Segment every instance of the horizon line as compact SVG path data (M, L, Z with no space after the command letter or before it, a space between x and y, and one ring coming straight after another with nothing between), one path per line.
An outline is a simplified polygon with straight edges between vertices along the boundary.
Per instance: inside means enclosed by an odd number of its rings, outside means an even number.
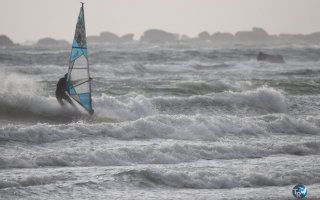
M200 31L197 35L193 37L188 35L188 34L183 33L179 33L167 31L163 29L157 28L151 28L147 29L140 34L141 35L137 35L134 33L128 32L125 34L118 34L114 32L106 30L107 31L102 31L97 35L87 35L87 37L92 37L96 36L97 37L101 36L101 33L110 33L115 35L121 38L121 37L129 34L133 34L134 38L138 37L138 39L134 39L134 41L139 41L146 31L152 30L156 30L163 31L170 34L176 34L180 37L182 36L186 36L192 38L198 38L199 34L205 32L209 33L210 37L211 36L217 33L227 34L231 34L235 37L237 33L242 32L253 32L253 29L257 28L260 29L264 30L268 35L269 36L279 36L284 34L291 35L298 35L303 36L310 35L316 33L320 33L320 29L319 31L315 31L308 33L289 33L285 32L277 34L271 34L265 29L257 26L253 26L250 30L243 30L235 31L234 33L226 31L217 31L210 33L210 32L206 30ZM35 40L29 39L24 40L24 42L14 42L14 41L10 35L3 33L5 34L0 34L0 36L6 36L12 41L16 44L24 43L29 42L36 42L42 39L49 38L56 40L63 40L68 42L72 42L73 38L69 39L58 38L50 36L44 36L39 38Z

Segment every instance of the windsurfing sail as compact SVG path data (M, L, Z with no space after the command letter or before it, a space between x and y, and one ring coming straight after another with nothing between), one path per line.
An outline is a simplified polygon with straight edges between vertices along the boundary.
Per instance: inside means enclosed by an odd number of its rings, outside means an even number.
M76 26L76 28L69 61L69 66L67 78L67 84L66 88L69 95L91 114L93 114L92 104L91 89L91 80L89 71L88 52L87 47L85 26L84 13L83 2L82 4Z

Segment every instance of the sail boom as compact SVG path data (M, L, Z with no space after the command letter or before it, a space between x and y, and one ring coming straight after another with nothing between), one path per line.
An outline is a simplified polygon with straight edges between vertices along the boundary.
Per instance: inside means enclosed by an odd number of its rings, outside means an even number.
M88 48L80 47L71 47L74 48L82 49L86 49Z
M82 82L75 84L72 86L74 88L80 85L88 82L92 80L91 79L87 79L89 80L86 80ZM79 93L78 92L78 94L79 94Z

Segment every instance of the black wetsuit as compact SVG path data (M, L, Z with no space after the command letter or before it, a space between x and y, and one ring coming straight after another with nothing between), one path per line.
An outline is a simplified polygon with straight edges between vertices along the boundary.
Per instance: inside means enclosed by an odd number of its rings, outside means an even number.
M64 103L62 99L66 100L67 101L71 104L73 105L73 103L69 96L66 93L66 79L64 76L62 79L61 77L57 84L56 93L56 97L58 101L61 105L64 105Z

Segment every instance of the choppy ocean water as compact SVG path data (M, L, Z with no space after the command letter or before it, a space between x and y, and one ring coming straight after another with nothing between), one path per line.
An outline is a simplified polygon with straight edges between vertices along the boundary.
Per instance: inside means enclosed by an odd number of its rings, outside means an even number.
M82 117L71 107L60 107L54 96L56 81L66 73L70 48L41 48L27 47L0 49L0 125L0 199L278 199L293 199L291 189L300 182L308 187L308 199L320 199L320 47L298 45L268 46L239 46L143 45L134 44L121 46L89 47L89 58L91 75L93 79L93 106L95 110L94 120ZM261 50L268 53L282 54L287 64L273 64L255 61L255 56Z

